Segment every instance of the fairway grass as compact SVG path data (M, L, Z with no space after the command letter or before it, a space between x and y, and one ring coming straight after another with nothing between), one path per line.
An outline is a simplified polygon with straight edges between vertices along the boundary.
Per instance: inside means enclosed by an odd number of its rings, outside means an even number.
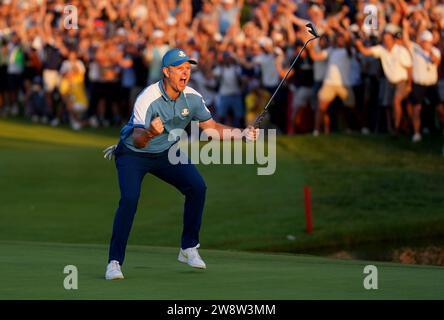
M252 251L311 253L323 248L341 250L369 245L413 244L419 239L424 243L435 244L435 239L444 239L444 159L441 154L442 142L438 137L426 137L421 144L413 145L408 137L395 139L385 136L333 135L316 138L306 135L291 137L279 136L277 142L277 165L275 174L268 176L257 176L257 165L197 165L208 187L200 241L203 248ZM62 243L107 244L111 236L112 221L119 199L119 193L114 163L103 159L101 150L118 140L118 129L84 130L78 133L63 127L56 128L12 120L0 120L0 241L32 241ZM131 245L174 247L180 243L183 197L176 189L148 174L144 180L137 213L129 241ZM303 192L304 184L311 188L314 230L310 236L305 233L305 222Z
M315 138L311 136L277 137L277 167L274 176L258 176L256 165L198 165L208 187L200 240L207 270L196 270L177 261L182 223L183 197L177 190L151 176L145 178L123 270L126 278L122 281L104 281L104 275L114 213L119 199L119 193L114 163L104 160L101 151L109 145L117 142L118 129L72 131L66 128L55 128L18 121L0 120L0 276L0 299L437 299L444 299L444 267L402 265L390 263L332 259L283 253L310 253L323 248L339 250L366 245L383 248L389 244L420 242L432 245L444 236L444 160L441 154L442 140L427 136L421 144L413 145L406 136L395 140L386 136L334 135ZM314 229L311 235L305 233L303 190L304 184L311 188ZM63 285L65 265L76 265L79 273L79 290L65 290ZM364 266L370 264L378 266L378 290L364 290Z
M207 270L194 269L177 261L178 248L138 246L129 246L127 253L127 259L123 269L125 279L114 281L103 280L106 265L107 247L99 245L66 245L50 243L4 242L0 243L0 272L2 279L0 286L0 299L152 299L179 300L198 299L202 300L215 299L281 299L285 300L304 299L314 300L321 299L444 299L444 272L442 267L401 265L392 263L340 260L298 255L249 253L211 250L199 250L207 263ZM364 266L372 264L378 268L378 290L367 290L363 288ZM63 285L65 276L63 270L66 265L75 265L78 270L78 290L65 290Z

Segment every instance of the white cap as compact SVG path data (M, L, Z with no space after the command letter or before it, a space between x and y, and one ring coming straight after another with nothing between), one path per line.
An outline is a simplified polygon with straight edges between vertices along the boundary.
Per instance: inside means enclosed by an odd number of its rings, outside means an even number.
M214 40L217 42L221 42L223 40L223 36L219 33L218 32L214 34Z
M177 21L175 20L177 19L172 16L168 16L167 20L166 18L166 23L169 25L175 25Z
M430 42L433 41L433 35L429 30L425 30L420 33L420 37L419 37L421 41L426 41Z
M321 7L316 3L313 3L313 4L309 6L309 10L313 11L314 10L318 11L322 11Z
M162 37L164 36L164 32L161 30L155 30L152 35L154 38L158 37Z
M349 30L352 32L359 32L360 30L359 26L356 24L352 24L351 26L350 24Z
M258 42L260 46L264 47L268 45L273 45L273 40L268 37L260 37Z
M384 29L384 31L389 33L393 35L395 35L401 31L400 27L394 24L390 23L389 24L388 23Z
M409 14L416 11L421 11L423 10L423 6L420 4L416 5L409 5L407 9L407 13Z
M125 36L127 32L126 32L125 28L121 27L117 29L116 34L119 36Z

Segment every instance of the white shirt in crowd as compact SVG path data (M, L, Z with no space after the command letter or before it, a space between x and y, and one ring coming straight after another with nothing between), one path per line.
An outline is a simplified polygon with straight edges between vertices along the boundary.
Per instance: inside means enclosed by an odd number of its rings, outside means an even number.
M61 64L60 72L62 75L70 71L75 67L83 74L84 74L86 70L84 65L82 61L78 59L74 62L72 62L68 60L63 61L62 66Z
M265 87L272 88L278 86L279 82L279 76L278 72L276 68L275 61L276 59L274 53L270 53L266 54L264 53L254 57L253 62L260 66L262 83Z
M337 86L350 86L351 74L350 76L351 68L351 58L345 48L329 48L323 51L323 55L328 58L328 62L325 80L324 81L325 84Z
M88 76L89 80L92 81L99 81L100 77L100 67L98 63L94 61L91 61L89 65Z
M395 44L390 52L384 47L380 45L374 46L370 48L374 57L380 58L384 73L389 82L394 84L408 79L408 75L407 68L412 67L412 62L411 57L407 49L401 45Z
M313 68L314 80L317 82L323 82L326 75L327 69L327 65L328 65L326 60L321 60L317 61L314 61L313 64Z
M323 82L326 74L327 68L327 60L316 60L314 61L313 62L313 71L314 81L317 82ZM317 47L316 45L316 51L320 51L321 50L318 45Z
M413 68L413 82L420 85L427 86L433 85L437 83L438 79L438 65L433 63L432 63L430 54L426 53L417 43L413 43L410 49L412 54ZM432 47L432 51L434 56L441 57L439 49L435 47Z
M216 93L215 89L214 89L217 85L216 79L212 78L208 79L204 75L199 69L191 74L191 78L190 83L192 83L191 87L195 88L202 96L207 106L213 106L215 101Z
M213 75L219 78L220 84L218 93L225 96L230 95L234 95L241 94L241 92L238 80L241 74L241 70L240 66L236 65L230 65L228 66L217 66L213 71Z

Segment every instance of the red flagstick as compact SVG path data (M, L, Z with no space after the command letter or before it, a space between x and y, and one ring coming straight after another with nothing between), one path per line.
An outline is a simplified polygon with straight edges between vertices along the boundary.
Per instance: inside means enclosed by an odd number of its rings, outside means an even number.
M313 227L312 222L311 202L311 198L310 191L309 187L305 185L304 188L305 209L306 221L306 232L309 234L313 233L312 232Z

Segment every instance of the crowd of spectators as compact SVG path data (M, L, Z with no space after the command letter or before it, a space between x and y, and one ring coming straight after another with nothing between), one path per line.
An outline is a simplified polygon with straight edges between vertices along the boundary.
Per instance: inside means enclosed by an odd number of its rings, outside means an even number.
M170 47L180 47L198 61L189 84L202 94L208 106L219 121L235 126L252 124L286 73L293 59L311 36L305 26L310 20L322 37L310 43L290 72L287 80L277 95L263 124L284 134L311 132L315 135L337 131L383 132L412 134L413 141L420 141L424 132L438 132L444 128L444 65L441 58L444 48L444 0L263 0L70 0L3 0L0 5L0 115L4 117L22 116L33 121L52 125L69 124L75 131L87 126L119 126L128 119L135 99L144 87L161 79L161 58Z

